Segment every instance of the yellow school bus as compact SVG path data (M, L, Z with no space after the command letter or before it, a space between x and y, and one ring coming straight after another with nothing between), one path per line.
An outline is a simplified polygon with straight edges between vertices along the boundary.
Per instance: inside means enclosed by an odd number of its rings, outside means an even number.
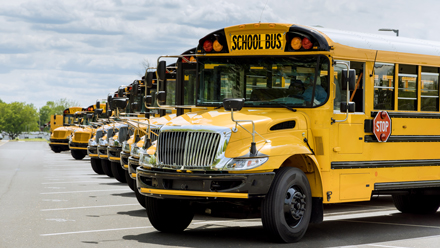
M63 111L63 117L62 121L64 125L53 130L51 134L50 141L49 145L54 153L59 153L63 151L69 150L69 138L73 131L80 128L73 125L79 120L75 116L75 112L82 111L82 107L69 107Z
M388 194L392 195L396 208L404 213L435 213L440 205L440 133L439 91L440 43L436 42L335 30L291 24L256 23L233 26L210 33L200 40L197 50L198 78L197 105L219 107L215 110L183 115L172 120L161 128L157 144L148 150L149 159L144 159L137 171L137 185L143 195L147 196L147 210L150 221L156 229L166 232L182 231L190 224L197 205L209 206L213 210L226 203L238 206L247 206L246 210L260 212L264 229L275 240L282 242L295 242L301 239L310 223L318 223L323 221L323 204L330 204L370 200L372 195Z

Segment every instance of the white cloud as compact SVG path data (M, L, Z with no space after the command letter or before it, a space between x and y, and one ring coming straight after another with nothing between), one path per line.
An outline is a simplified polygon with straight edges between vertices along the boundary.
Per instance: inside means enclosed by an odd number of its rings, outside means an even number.
M391 0L385 1L377 0L363 1L341 0L332 1L324 0L285 0L281 1L229 0L210 1L196 0L183 1L129 0L85 0L67 1L45 0L16 0L0 2L0 99L7 102L18 101L25 101L41 107L49 100L56 100L63 97L77 101L85 106L89 105L98 98L105 98L108 92L116 90L119 85L126 85L143 75L141 62L145 60L154 66L159 55L172 54L179 54L197 45L199 39L211 32L221 28L237 24L259 22L274 22L293 23L311 25L318 24L325 27L337 29L376 33L378 28L399 28L401 36L433 40L440 40L437 14L440 2L432 0L421 0L414 4L407 1ZM390 32L383 35L395 35Z

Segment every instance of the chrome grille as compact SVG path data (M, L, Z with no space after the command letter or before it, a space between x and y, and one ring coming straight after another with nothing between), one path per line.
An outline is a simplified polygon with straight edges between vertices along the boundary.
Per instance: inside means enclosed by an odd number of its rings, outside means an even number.
M158 141L158 160L159 164L179 167L183 166L190 167L206 167L211 166L216 156L221 138L221 135L218 133L198 131L183 131L181 132L177 131L175 132L161 132Z

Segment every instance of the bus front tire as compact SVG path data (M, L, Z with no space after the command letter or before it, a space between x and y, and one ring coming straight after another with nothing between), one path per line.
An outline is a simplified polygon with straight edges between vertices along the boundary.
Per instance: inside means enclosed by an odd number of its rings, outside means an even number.
M56 153L60 153L61 152L61 148L54 146L53 147L52 145L51 150Z
M308 227L311 218L312 206L312 199L310 186L307 178L303 171L297 168L288 167L284 167L278 170L268 193L262 203L262 208L261 213L263 226L273 240L279 242L297 242L303 237Z
M95 158L91 158L91 166L94 172L98 174L104 174L104 170L103 172L101 164L100 159Z
M82 160L86 155L87 154L83 152L85 151L79 150L71 150L71 154L74 159L77 160Z
M105 174L110 177L113 177L113 174L112 173L110 161L109 161L106 159L101 159L101 166L104 173Z
M130 177L128 170L127 170L124 172L127 183L130 188L134 191L138 190L136 188L136 181Z
M140 193L138 189L135 189L134 191L137 199L139 203L142 207L146 208L146 196L145 196L141 194Z
M126 183L127 182L124 174L122 173L125 173L121 166L119 162L111 162L111 168L112 174L115 178L118 181L122 183Z
M145 197L145 202L147 214L150 222L157 231L172 233L181 232L188 227L194 217L194 213L188 201L180 200L170 200L158 199L150 197Z
M393 194L392 196L395 207L402 213L421 214L435 214L440 206L440 196L432 195L425 195L417 194L405 195Z

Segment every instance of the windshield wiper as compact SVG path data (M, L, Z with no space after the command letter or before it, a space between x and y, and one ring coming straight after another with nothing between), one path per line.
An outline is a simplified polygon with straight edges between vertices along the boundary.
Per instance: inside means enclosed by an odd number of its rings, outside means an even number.
M286 108L287 109L292 111L293 112L297 112L297 110L292 108L293 107L290 107L286 105L279 105Z

